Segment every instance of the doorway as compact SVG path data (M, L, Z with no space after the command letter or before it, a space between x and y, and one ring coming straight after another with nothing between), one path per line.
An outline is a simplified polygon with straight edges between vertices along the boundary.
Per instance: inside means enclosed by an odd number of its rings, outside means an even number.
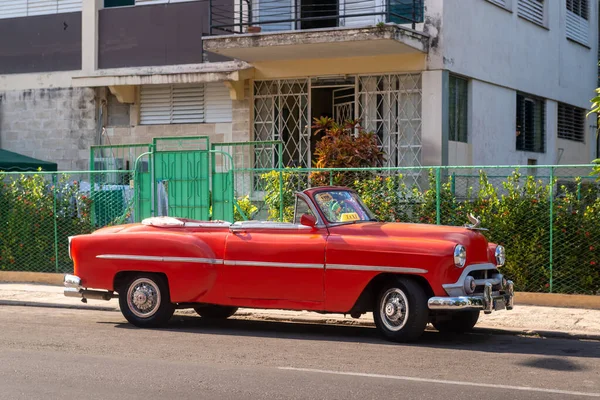
M331 118L342 125L345 121L355 119L356 113L356 98L355 77L347 78L313 78L311 84L311 126L316 118L327 117ZM321 133L315 136L315 129L311 129L311 155L313 155L317 144L325 134Z

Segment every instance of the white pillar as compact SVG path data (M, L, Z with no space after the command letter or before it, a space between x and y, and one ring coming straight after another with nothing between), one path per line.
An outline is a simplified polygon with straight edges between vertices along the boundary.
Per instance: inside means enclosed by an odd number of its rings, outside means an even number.
M83 0L82 5L82 71L85 73L91 74L98 68L98 10L102 9L103 0Z
M422 113L421 117L422 123L422 165L427 166L444 165L448 164L447 156L448 136L448 101L444 101L448 96L448 75L447 71L441 70L424 71L422 77Z

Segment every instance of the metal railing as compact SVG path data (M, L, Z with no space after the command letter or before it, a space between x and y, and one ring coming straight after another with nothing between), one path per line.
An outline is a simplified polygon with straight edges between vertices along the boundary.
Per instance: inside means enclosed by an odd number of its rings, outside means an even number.
M356 27L372 25L379 23L409 24L413 29L424 20L424 0L387 0L382 4L378 4L372 0L348 0L344 2L333 1L281 0L209 0L209 23L211 35L259 32L274 32L326 28L347 27L352 26Z

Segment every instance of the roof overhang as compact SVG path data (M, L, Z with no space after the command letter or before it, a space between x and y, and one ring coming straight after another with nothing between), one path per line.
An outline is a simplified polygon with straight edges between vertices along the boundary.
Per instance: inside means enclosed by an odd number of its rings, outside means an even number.
M255 62L277 60L330 58L347 57L359 54L363 56L372 56L394 54L427 53L429 46L428 36L414 30L393 24L361 28L338 28L298 31L288 31L273 33L259 33L217 36L203 38L204 50L232 58L249 62Z
M240 91L244 81L253 77L254 73L254 67L243 61L229 61L223 62L153 67L137 67L97 70L93 74L77 76L72 78L73 87L108 87L117 97L120 102L133 103L135 99L135 87L142 85L180 84L195 84L200 83L223 82L229 87L233 100L244 96Z

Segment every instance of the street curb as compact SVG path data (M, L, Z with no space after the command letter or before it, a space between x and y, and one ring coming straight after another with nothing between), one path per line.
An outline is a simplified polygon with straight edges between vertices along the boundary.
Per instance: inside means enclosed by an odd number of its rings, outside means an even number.
M274 322L304 323L306 324L337 325L374 328L375 324L371 321L349 320L341 320L330 318L311 318L284 316L276 316L244 311L243 308L231 318L235 319ZM600 341L600 334L575 333L560 331L532 330L513 328L500 328L481 326L476 326L471 333L475 334L504 335L577 340L585 340ZM119 312L118 308L113 307L71 304L64 304L48 303L25 301L0 300L0 305L11 306L33 307L86 310ZM191 313L184 310L175 310L180 314L186 314ZM428 325L425 331L437 331Z
M73 305L69 304L43 303L45 302L20 301L18 300L0 300L0 305L9 306L34 307L47 308L70 309L84 310L105 311L120 311L116 308L112 307L86 305L85 306L74 304Z

